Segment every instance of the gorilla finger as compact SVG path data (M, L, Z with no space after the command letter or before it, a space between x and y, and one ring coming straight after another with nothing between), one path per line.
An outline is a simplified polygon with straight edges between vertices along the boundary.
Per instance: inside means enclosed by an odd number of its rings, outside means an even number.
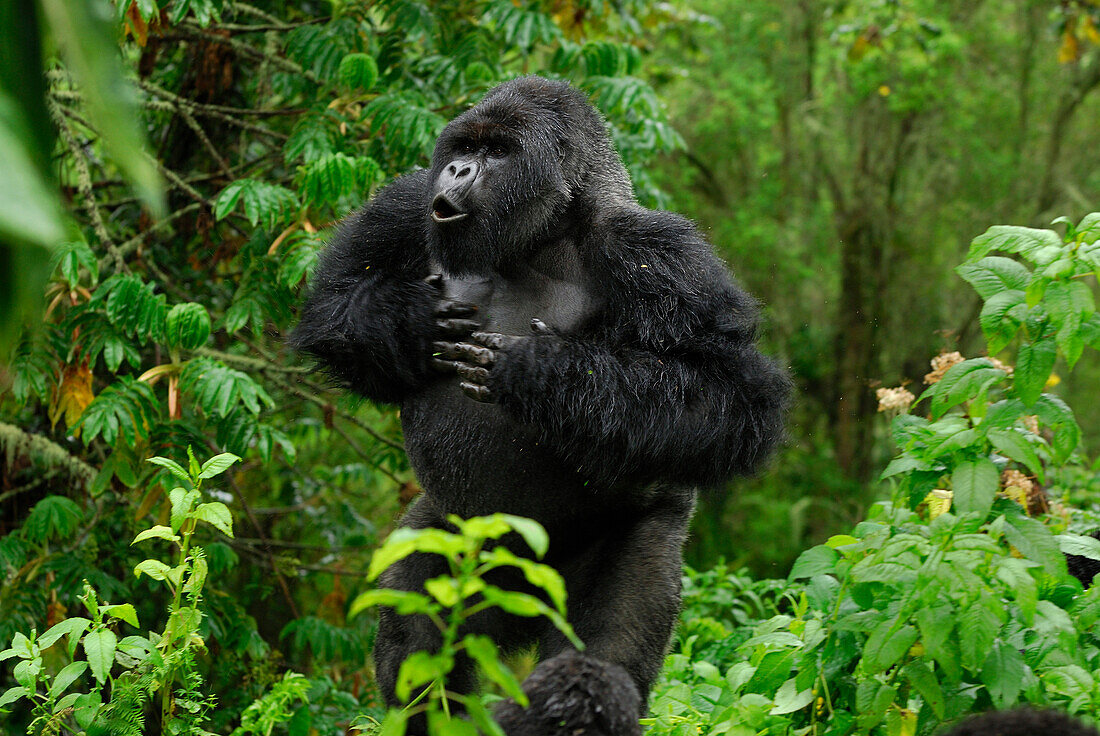
M459 338L463 338L469 335L474 331L480 328L480 323L471 320L461 319L439 319L435 322L445 336Z
M543 321L537 318L532 318L530 325L532 331L536 334L552 334L553 330Z
M485 368L471 365L461 362L455 363L457 373L461 377L474 384L483 385L487 383L489 376L489 370Z
M495 361L495 355L493 351L477 345L463 342L455 344L455 348L459 359L476 365L485 366L491 366Z
M434 288L442 290L443 286L443 276L439 273L434 273L424 278L423 282Z
M470 383L462 380L459 385L464 394L473 399L478 401L487 403L494 400L490 391L486 386Z
M458 349L458 344L451 342L437 341L432 343L432 357L445 360L456 360L463 359L464 355Z
M487 348L498 350L505 347L507 340L506 336L502 334L493 332L473 332L470 337L475 342Z
M441 359L433 357L430 361L430 367L435 371L439 373L450 374L456 373L459 365L459 363L455 361Z
M459 301L447 300L439 303L434 312L435 316L442 317L469 317L476 313L478 309L477 305L471 303Z

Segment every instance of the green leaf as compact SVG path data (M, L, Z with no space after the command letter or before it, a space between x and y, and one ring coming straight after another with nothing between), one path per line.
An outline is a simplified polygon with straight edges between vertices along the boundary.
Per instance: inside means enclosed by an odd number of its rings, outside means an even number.
M88 663L97 682L102 685L109 679L109 675L114 659L117 642L117 637L112 631L106 628L102 628L89 632L82 641Z
M1045 483L1045 473L1037 453L1028 438L1020 431L1013 429L996 429L988 431L988 438L999 453L1026 466L1041 482Z
M987 458L980 458L976 460L962 462L957 465L952 475L952 487L954 495L954 504L958 511L963 513L976 512L983 518L989 513L999 486L999 474L995 465Z
M1025 558L1039 562L1047 573L1056 577L1066 575L1066 562L1059 548L1058 542L1047 527L1041 522L1018 513L1005 514L1006 523L1003 528L1006 540L1020 551Z
M930 390L932 394L931 414L934 419L938 419L950 408L960 403L976 398L995 383L1004 379L1006 375L1005 371L994 367L988 358L976 358L963 361L952 366Z
M877 625L871 633L865 645L862 660L865 671L869 674L876 674L885 670L897 662L910 648L918 640L918 631L908 624L899 626L896 621L888 619Z
M152 538L159 538L168 540L174 542L180 542L180 537L174 533L170 527L160 525L156 525L151 528L140 532L131 543L131 545Z
M781 715L793 713L811 704L814 699L814 692L812 688L799 690L795 678L790 678L779 687L773 699L774 705L769 712L770 715Z
M385 716L378 731L378 736L404 736L406 732L407 722L410 713L406 710L396 708L392 708L387 711Z
M211 478L225 471L235 463L241 460L239 456L229 453L222 453L209 459L202 466L198 478L205 479Z
M278 225L287 223L293 219L301 207L296 194L282 186L251 179L237 179L224 188L214 201L214 210L216 219L223 220L236 209L238 202L242 205L246 219L254 226L261 226L269 231L276 230Z
M549 537L543 526L538 522L532 519L508 514L499 515L506 520L513 530L517 532L534 552L539 559L547 553L549 545Z
M1050 336L1045 336L1034 342L1021 345L1017 358L1014 377L1014 385L1017 395L1029 406L1036 402L1053 370L1057 355L1057 342Z
M508 695L524 708L528 706L528 699L515 675L501 663L499 652L495 644L487 636L470 634L466 636L461 643L468 655L478 663L486 677L492 682L497 684Z
M136 628L140 628L135 608L132 604L126 603L118 604L103 606L100 608L100 612L113 618L124 621L132 626Z
M982 299L987 300L999 293L1012 290L1025 291L1031 275L1028 269L1014 260L1005 257L989 256L974 262L967 262L954 269L962 278L972 285Z
M905 665L902 671L913 687L920 695L924 702L928 704L936 718L942 720L945 713L945 697L941 686L931 668L926 662L915 660Z
M8 689L0 695L0 710L24 697L30 698L32 691L25 687L21 686L16 686Z
M1027 666L1021 653L1016 647L998 639L994 642L982 667L980 675L992 698L995 708L1002 710L1016 703L1018 696L1022 689Z
M1025 292L1017 290L996 293L984 302L980 315L980 324L987 340L989 353L994 356L1007 346L1011 341L1023 319L1023 313L1026 309Z
M377 606L393 607L398 614L405 615L416 613L431 613L439 609L428 597L420 593L387 589L376 589L364 592L354 599L349 609L348 618L352 618L365 609Z
M170 459L162 457L154 457L146 459L149 463L163 467L190 486L191 482L190 476L187 473L178 463Z
M70 617L54 625L40 636L37 643L43 649L50 647L63 636L68 636L69 640L68 650L71 656L75 649L79 639L92 622L88 619L81 617Z
M82 661L75 661L65 666L55 677L48 694L49 700L54 700L67 690L69 686L81 676L88 668L88 662Z
M373 554L368 571L368 581L372 581L393 563L416 552L433 553L452 558L468 549L469 543L463 537L437 529L412 529L403 527L394 531L382 546Z
M799 654L799 649L791 649L769 652L762 657L751 679L745 687L747 692L763 694L770 697L790 676L792 667Z
M220 502L208 502L198 506L191 514L195 519L209 523L231 539L233 536L232 523L232 516L230 511L226 505Z
M811 578L817 575L834 573L836 565L840 558L840 554L826 546L820 545L803 551L796 560L788 576L789 581L806 578Z
M443 678L451 671L454 665L453 657L446 653L433 654L422 650L408 656L400 666L395 687L395 694L399 701L404 702L408 701L414 689Z
M41 544L54 540L67 539L76 533L84 519L84 513L78 505L70 499L62 496L48 495L37 502L23 523L22 532L24 539L35 544Z
M201 497L201 493L195 489L186 489L177 487L168 492L171 505L170 520L171 527L174 532L178 531L184 522L190 515L195 504Z
M166 564L158 560L148 559L143 561L134 567L134 573L138 578L143 573L156 580L165 580L171 568Z
M497 547L488 553L482 553L481 560L490 563L494 566L506 565L517 567L522 571L527 582L544 590L548 595L555 608L563 615L566 611L566 589L564 581L558 572L552 567L524 558L518 557L503 547Z
M204 306L197 303L192 302L173 305L166 315L165 342L169 347L195 350L205 345L211 333L211 320L209 314Z
M984 233L973 240L967 257L967 261L973 261L994 250L1010 253L1018 253L1026 259L1038 265L1046 266L1055 260L1063 250L1063 240L1057 232L1051 230L1030 228L1017 226L992 226Z
M1100 561L1100 541L1093 537L1069 533L1054 536L1061 552L1067 555L1077 555Z

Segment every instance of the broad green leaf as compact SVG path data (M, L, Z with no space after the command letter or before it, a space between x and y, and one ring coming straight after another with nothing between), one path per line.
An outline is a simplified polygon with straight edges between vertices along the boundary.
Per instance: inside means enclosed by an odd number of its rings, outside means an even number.
M11 241L23 241L34 246L24 245L28 252L45 260L50 252L39 248L55 248L65 238L66 224L61 208L57 206L58 197L36 165L32 151L33 137L16 102L0 90L0 160L4 161L5 175L0 178L0 235Z
M980 313L980 324L988 342L988 350L991 355L995 355L1005 348L1011 341L1023 319L1023 313L1026 309L1025 293L1019 289L996 293L985 302Z
M232 521L232 516L230 511L226 505L220 502L210 502L199 505L192 513L193 518L209 523L231 539L233 536Z
M980 675L993 700L994 706L998 709L1004 709L1015 704L1022 689L1027 666L1021 653L1016 647L998 639L994 642L982 667Z
M439 554L451 558L470 549L470 543L461 536L437 529L412 529L403 527L394 531L382 546L373 554L368 571L368 580L372 581L393 563L416 552Z
M408 701L415 690L434 681L445 677L453 668L454 662L451 656L445 653L434 654L423 651L418 651L408 656L400 666L395 687L395 694L399 701L404 702Z
M92 623L89 619L81 617L70 617L54 625L41 635L37 642L40 648L45 649L51 646L63 636L67 636L69 640L68 650L71 656L79 639Z
M888 619L877 625L870 635L864 647L862 662L865 670L870 674L874 674L884 671L898 661L918 639L918 633L916 629L908 624L899 626L896 621Z
M1053 370L1057 355L1057 343L1053 337L1045 336L1034 342L1021 345L1017 358L1014 377L1014 385L1017 395L1029 406L1036 402Z
M398 614L405 615L416 613L430 613L438 610L438 606L434 605L431 599L420 593L387 589L375 589L363 593L356 597L349 608L348 617L350 619L365 609L376 606L385 606L394 608Z
M933 419L939 418L950 408L960 403L976 398L993 384L1005 378L1006 374L1003 370L994 367L988 358L976 358L963 361L952 366L932 388L932 399L931 412Z
M747 692L759 693L769 697L791 676L791 669L800 653L798 649L791 649L769 652L762 657L751 679L745 687Z
M211 478L225 471L235 463L241 461L240 457L231 453L222 453L209 459L202 466L198 478L205 479Z
M167 575L171 568L166 564L158 560L148 559L143 561L134 567L134 573L138 578L143 573L156 580L165 580Z
M1026 290L1030 277L1028 269L1016 261L1005 257L989 256L974 262L967 262L954 269L962 278L972 285L982 299L987 300L999 293L1011 290Z
M549 537L543 526L533 519L507 514L500 515L507 521L514 531L518 533L535 553L538 558L544 557L549 547Z
M0 695L0 710L22 698L31 696L32 691L23 686L16 686L8 689Z
M1003 527L1005 538L1012 546L1016 547L1025 558L1039 562L1050 575L1061 576L1066 574L1066 562L1059 548L1058 542L1048 528L1041 522L1019 512L1005 515L1006 523Z
M59 671L50 687L48 696L52 700L57 698L68 689L69 686L75 681L88 669L89 663L84 661L76 661L70 663Z
M952 474L952 489L954 493L954 505L960 513L978 512L983 518L989 513L999 486L999 474L995 465L987 458L983 458L959 463Z
M172 531L170 527L160 525L156 525L148 529L140 532L131 543L131 545L152 538L158 538L168 540L174 542L179 542L180 537Z
M528 699L515 675L506 667L502 664L499 652L495 644L487 636L479 635L468 635L461 642L467 654L477 662L488 679L501 687L504 692L522 706L527 707Z
M993 226L972 241L967 260L973 261L995 250L1010 253L1018 253L1026 259L1038 265L1045 266L1054 261L1062 252L1064 243L1060 235L1056 231L1015 226Z
M558 572L552 567L524 558L518 557L503 547L496 547L489 553L483 553L481 559L494 565L507 565L517 567L521 570L529 583L542 589L549 595L551 602L557 610L563 614L566 612L566 589L564 581Z
M101 628L90 632L85 637L82 642L88 663L97 682L102 685L108 680L113 661L117 643L117 637L110 629Z
M1024 434L1014 429L998 429L989 431L988 438L999 453L1026 466L1041 482L1045 483L1045 473L1035 448Z
M369 91L374 85L378 78L378 69L376 61L369 55L362 53L352 53L344 56L340 63L338 74L341 86L347 89Z
M938 719L943 719L945 711L945 699L943 690L933 671L925 661L914 660L906 664L902 671L911 684Z
M793 565L788 577L790 581L813 577L817 575L834 573L836 565L840 558L840 554L826 546L820 545L806 550L801 553Z
M170 520L171 527L174 532L178 531L191 513L195 504L201 497L201 493L195 489L186 489L178 487L168 492L171 505Z
M1100 560L1100 540L1092 537L1069 533L1054 536L1063 554L1083 556L1095 560Z
M121 604L107 605L100 608L101 613L115 619L122 620L136 628L140 628L135 608L132 604L126 603Z
M165 468L179 479L190 485L190 478L185 470L177 463L170 459L162 457L153 457L146 459L149 463L160 466Z
M769 711L770 715L782 715L795 712L811 704L814 699L814 692L810 687L799 691L795 678L791 678L782 684L773 698L774 704L773 708Z

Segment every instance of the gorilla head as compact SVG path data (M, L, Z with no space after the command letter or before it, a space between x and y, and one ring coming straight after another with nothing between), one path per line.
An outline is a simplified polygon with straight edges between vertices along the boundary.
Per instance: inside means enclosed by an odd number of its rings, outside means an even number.
M504 270L534 250L547 236L562 237L557 225L567 221L575 227L591 219L598 207L633 201L628 174L608 138L606 124L582 94L565 83L537 77L523 77L495 87L480 103L453 120L440 135L434 152L427 196L429 254L449 272L458 275Z

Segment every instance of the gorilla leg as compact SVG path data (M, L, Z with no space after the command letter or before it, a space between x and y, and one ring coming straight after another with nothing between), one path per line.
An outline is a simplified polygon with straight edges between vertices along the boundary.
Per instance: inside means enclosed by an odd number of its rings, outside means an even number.
M685 496L668 501L614 527L604 527L604 535L581 552L563 561L555 561L568 586L568 616L577 634L586 644L585 657L620 667L628 674L637 690L637 715L645 715L649 690L659 673L680 608L682 548L694 503L693 496ZM568 641L555 630L548 630L541 640L541 655L545 661L572 648Z

